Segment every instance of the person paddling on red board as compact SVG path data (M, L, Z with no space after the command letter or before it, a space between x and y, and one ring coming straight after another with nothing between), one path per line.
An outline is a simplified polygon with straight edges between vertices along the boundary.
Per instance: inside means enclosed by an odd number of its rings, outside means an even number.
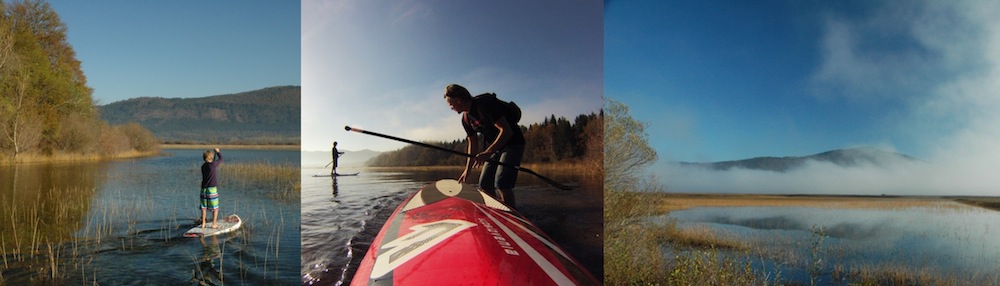
M451 84L446 87L444 98L451 109L462 114L462 124L468 138L468 154L474 154L467 161L464 171L458 179L459 183L464 183L472 168L482 166L479 182L479 186L482 190L515 209L515 200L513 190L517 177L518 171L512 167L520 165L522 159L525 143L525 139L517 123L520 117L519 108L516 114L512 114L512 104L516 110L516 105L497 99L494 94L485 94L473 97L467 89L457 84ZM485 148L480 151L480 138L481 133ZM501 162L504 166L499 166L490 160Z
M213 213L212 228L218 228L217 220L219 209L219 204L217 188L218 182L218 167L222 164L223 158L219 148L215 148L213 154L213 150L205 151L203 155L204 162L201 167L202 177L200 197L201 221L201 227L205 229L206 219L206 211L210 209Z
M339 152L337 148L338 143L335 141L333 142L332 153L332 165L331 176L335 176L338 174L336 170L338 166L338 160L341 155L346 154L343 152Z

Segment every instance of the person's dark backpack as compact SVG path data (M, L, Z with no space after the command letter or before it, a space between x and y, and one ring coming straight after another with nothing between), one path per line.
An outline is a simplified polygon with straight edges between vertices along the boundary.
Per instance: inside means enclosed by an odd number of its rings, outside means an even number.
M506 106L507 111L505 115L507 117L516 124L520 121L522 113L520 108L512 101L508 102L503 101L498 99L495 93L486 93L475 96L475 99L484 98L488 98L492 100L499 101L502 105Z

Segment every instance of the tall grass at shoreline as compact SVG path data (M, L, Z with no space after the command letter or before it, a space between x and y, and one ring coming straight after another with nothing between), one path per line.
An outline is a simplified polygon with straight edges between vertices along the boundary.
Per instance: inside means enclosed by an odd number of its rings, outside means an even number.
M49 155L36 154L34 153L21 154L14 158L7 156L0 156L0 166L19 164L46 163L86 162L96 162L106 160L111 160L132 159L156 156L160 154L160 150L144 151L129 150L113 154L114 155L87 154L59 152Z
M747 252L750 246L713 233L706 229L684 230L677 227L675 223L670 222L660 225L648 222L645 218L658 213L653 206L657 200L650 200L647 193L605 191L605 283L609 285L772 285L777 283L778 276L752 268L750 263L730 255L725 255L725 251L736 251Z
M605 273L604 282L608 285L770 285L772 277L751 268L749 263L741 261L730 255L721 255L722 250L748 251L746 245L724 239L705 230L693 231L683 230L671 221L662 225L651 222L646 218L663 213L656 206L663 202L654 194L662 192L661 186L655 183L655 178L648 178L631 187L645 191L641 192L605 189L604 195L605 201L604 215L605 227Z
M122 202L131 202L124 205L113 205L91 206L91 198L94 194L95 189L65 188L63 189L39 190L29 194L35 194L36 198L17 198L5 195L1 197L0 208L5 214L9 214L9 220L0 221L0 226L10 231L0 236L0 254L3 258L3 268L9 270L19 270L12 273L15 277L0 277L0 281L33 281L33 283L45 283L62 284L72 274L80 273L85 280L87 273L94 273L88 254L96 251L101 244L102 239L107 239L120 230L121 226L116 225L123 220L132 221L142 211L136 208L148 206L151 202L144 203L140 200L122 200ZM100 220L87 220L88 211L102 213ZM83 231L79 233L74 233L82 227ZM25 205L25 200L32 202Z
M301 184L300 167L289 164L275 164L258 162L256 163L244 163L226 164L225 167L226 176L224 176L225 184L233 184L244 187L253 186L269 190L267 195L272 199L284 201L298 201L301 193Z
M169 236L177 227L187 223L188 216L179 218L176 211L159 226L159 230L142 230L137 227L138 221L147 221L147 211L157 206L151 197L124 190L106 190L99 200L95 200L97 189L65 188L0 195L0 229L4 230L0 235L0 285L27 283L32 284L93 284L111 267L95 261L103 253L126 254L143 249L160 240L182 239ZM254 255L244 262L237 262L241 278L247 278L246 269L258 269L263 277L273 277L278 264L284 262L277 258L287 242L281 241L281 230L286 226L282 213L277 219L264 214L252 215L244 219L255 223L245 225L234 234L241 238L238 247L253 248L253 237L260 234L261 226L267 230L266 247L260 255ZM136 234L142 232L161 232L163 237L143 237ZM237 209L246 206L232 206ZM240 256L247 251L239 251Z

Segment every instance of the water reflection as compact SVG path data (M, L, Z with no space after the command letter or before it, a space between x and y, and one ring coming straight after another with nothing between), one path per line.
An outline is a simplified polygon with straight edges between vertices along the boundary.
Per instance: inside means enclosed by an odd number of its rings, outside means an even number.
M196 264L193 272L194 276L192 280L202 285L213 285L215 281L222 281L222 273L218 270L220 269L216 264L217 259L221 264L222 250L217 236L198 238L202 246L202 252Z
M336 176L332 177L332 195L335 199L336 198L339 192L338 186L337 184L338 180Z
M790 268L780 269L783 277L795 278L795 267L814 255L820 255L827 275L837 268L849 270L853 267L889 265L925 272L930 268L937 275L962 278L979 277L1000 270L1000 230L997 223L1000 219L1000 212L966 206L951 202L944 202L939 206L896 209L860 209L793 207L704 207L672 212L666 216L653 218L660 223L673 218L681 228L706 228L729 239L746 242L770 257L777 257ZM819 249L811 249L810 244L821 241Z
M94 164L27 164L0 166L0 214L8 218L0 222L0 241L4 242L2 246L3 253L25 252L47 243L57 244L67 241L82 224L86 215L90 209L92 198L106 179L103 175L107 168L106 164Z

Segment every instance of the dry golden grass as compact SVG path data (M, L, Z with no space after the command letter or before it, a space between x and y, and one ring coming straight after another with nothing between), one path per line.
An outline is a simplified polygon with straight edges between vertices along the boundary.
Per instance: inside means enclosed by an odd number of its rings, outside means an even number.
M26 163L54 163L77 162L93 162L110 159L129 159L155 156L159 154L159 151L140 152L140 151L131 150L123 153L116 154L110 157L103 157L97 154L83 154L58 152L51 155L46 155L35 153L18 154L17 158L7 157L0 157L0 165L8 165Z
M161 144L160 149L200 149L209 150L214 148L243 150L299 150L301 149L300 145L250 145L212 144Z
M597 167L592 163L584 161L579 162L569 162L547 163L530 163L521 165L521 167L527 168L537 172L546 173L551 171L558 172L568 172L592 176L599 176L603 177L603 170Z
M101 266L92 264L87 256L99 250L102 239L106 241L115 234L130 232L140 214L154 205L153 201L125 192L114 193L119 198L112 203L99 203L95 205L92 201L95 189L66 188L45 190L23 194L0 195L0 212L8 218L0 221L0 229L6 229L0 235L0 255L3 259L1 264L4 269L18 269L15 274L37 282L37 284L65 285L65 280L70 272L76 273L93 271ZM57 200L43 200L42 192L45 196L60 198ZM88 213L97 214L88 219ZM122 244L126 243L127 239L122 239ZM120 223L127 220L127 224Z
M724 234L717 233L705 226L682 229L678 229L674 227L670 227L671 230L663 239L680 246L685 246L701 248L737 250L743 251L751 249L749 245L745 242L734 237L730 237Z
M962 198L955 198L954 200L961 203L965 204L984 208L994 210L1000 211L1000 197L964 197Z
M225 165L228 174L232 177L226 180L235 184L244 186L257 185L273 190L267 195L273 199L295 201L300 199L301 185L300 167L296 165L261 163L237 163Z

